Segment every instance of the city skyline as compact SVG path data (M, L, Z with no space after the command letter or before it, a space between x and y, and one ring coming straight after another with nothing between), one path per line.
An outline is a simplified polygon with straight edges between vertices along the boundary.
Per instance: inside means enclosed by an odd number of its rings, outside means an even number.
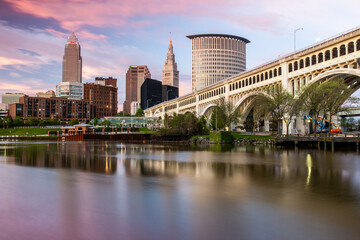
M249 1L225 1L220 5L213 1L182 1L180 5L173 1L164 2L156 1L142 1L132 2L107 0L109 1L65 1L37 1L36 3L27 1L0 1L0 30L2 47L0 51L0 94L7 92L22 92L34 95L38 91L54 90L56 85L61 82L63 47L73 30L82 46L83 66L83 82L93 82L95 78L112 76L119 79L119 106L123 103L125 96L125 75L129 65L147 65L154 79L162 79L163 64L166 59L170 32L180 74L180 95L191 92L191 42L185 35L209 33L231 34L244 37L252 41L247 47L247 68L251 68L294 50L294 30L300 27L305 29L297 32L296 46L299 49L357 26L352 19L356 19L360 3L356 1L345 1L341 5L336 1L325 1L294 3L279 1L253 3ZM318 16L314 22L314 16Z

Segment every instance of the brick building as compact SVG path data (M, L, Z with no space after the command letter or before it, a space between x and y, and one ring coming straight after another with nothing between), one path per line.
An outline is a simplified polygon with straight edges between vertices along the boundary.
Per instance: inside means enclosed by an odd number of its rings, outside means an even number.
M84 99L88 101L92 105L96 107L96 118L102 118L106 116L114 116L117 114L117 110L118 98L117 100L118 92L117 85L116 83L117 79L109 78L106 79L102 78L96 78L94 83L84 83Z
M25 120L29 118L50 119L60 120L64 122L68 122L72 119L77 119L84 122L91 119L95 117L96 107L92 105L86 100L71 100L64 98L50 97L52 98L30 97L26 95L20 98L18 103L11 104L10 107L9 114L13 119L18 116L23 118Z

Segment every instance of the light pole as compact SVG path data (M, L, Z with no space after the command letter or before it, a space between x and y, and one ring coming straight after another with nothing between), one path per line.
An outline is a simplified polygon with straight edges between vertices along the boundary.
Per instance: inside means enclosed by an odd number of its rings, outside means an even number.
M305 30L302 28L298 28L294 30L294 51L296 51L296 32L300 30Z

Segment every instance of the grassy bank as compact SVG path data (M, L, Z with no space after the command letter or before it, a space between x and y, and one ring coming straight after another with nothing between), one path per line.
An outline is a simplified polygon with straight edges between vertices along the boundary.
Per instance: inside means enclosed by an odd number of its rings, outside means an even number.
M47 135L49 131L53 132L60 131L60 129L56 129L38 128L10 128L8 129L0 129L0 136L13 136L17 135L20 136L30 136L43 135Z
M237 139L252 140L270 140L272 136L268 135L255 135L241 134L233 132L210 132L210 134L208 135L197 135L192 137L190 141L195 142L200 138L206 138L212 143L218 144L221 143L233 143L233 141Z

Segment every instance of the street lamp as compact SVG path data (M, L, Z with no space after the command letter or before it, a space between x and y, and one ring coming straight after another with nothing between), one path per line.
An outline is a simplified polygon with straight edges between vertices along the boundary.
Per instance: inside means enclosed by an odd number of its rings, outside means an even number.
M302 28L298 28L294 30L294 51L296 51L296 32L300 30L305 30Z

